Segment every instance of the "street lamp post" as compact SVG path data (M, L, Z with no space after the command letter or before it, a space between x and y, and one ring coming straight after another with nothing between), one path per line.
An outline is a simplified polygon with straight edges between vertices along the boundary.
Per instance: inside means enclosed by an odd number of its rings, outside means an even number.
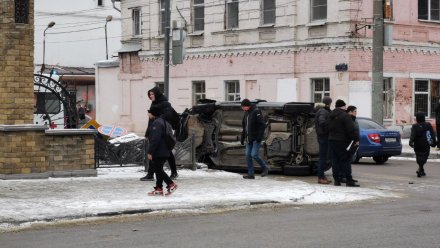
M112 21L112 15L108 15L106 18L105 29L105 36L106 52L106 60L108 60L108 49L107 34L107 23L111 21Z
M47 26L44 31L43 34L43 60L41 68L40 74L43 74L45 67L45 38L47 29L52 28L55 24L54 20L53 22L52 20Z

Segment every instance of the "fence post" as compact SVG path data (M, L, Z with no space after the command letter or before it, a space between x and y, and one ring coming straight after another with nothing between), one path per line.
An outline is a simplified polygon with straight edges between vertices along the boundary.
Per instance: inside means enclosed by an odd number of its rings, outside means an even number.
M197 168L196 161L196 155L195 138L195 133L193 130L191 137L192 140L191 145L191 155L192 169L194 172Z

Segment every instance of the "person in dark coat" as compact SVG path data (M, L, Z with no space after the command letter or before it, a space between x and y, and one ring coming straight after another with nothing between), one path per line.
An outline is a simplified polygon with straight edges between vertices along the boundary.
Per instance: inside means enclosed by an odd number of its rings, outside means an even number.
M419 178L426 175L424 168L425 163L426 163L430 153L430 145L427 139L427 131L428 131L433 141L431 146L435 147L437 142L436 137L431 124L425 121L425 113L419 112L416 115L416 123L412 125L411 132L410 140L409 141L409 145L414 149L416 156L416 161L419 167L416 173Z
M440 97L438 101L438 102L435 108L436 127L437 139L437 141L439 141L440 139ZM436 150L440 150L440 142L438 142L437 142L437 146Z
M242 123L243 130L241 136L241 143L242 145L246 144L246 159L248 170L248 174L242 177L245 179L255 179L253 163L253 158L262 168L261 177L268 175L269 168L267 164L259 157L259 150L261 143L263 139L266 126L262 113L255 105L251 104L250 99L245 99L241 101L241 106L244 112L245 112Z
M163 182L165 181L168 190L167 194L170 194L176 190L177 186L163 170L163 166L166 161L170 155L170 151L165 141L164 136L167 128L166 121L161 117L162 113L162 109L157 106L152 106L149 111L149 117L152 121L150 129L148 133L149 147L147 156L154 170L156 177L156 185L153 191L148 193L150 196L162 195L164 194L163 189Z
M148 97L152 102L150 108L154 106L160 108L163 112L163 118L169 122L173 127L176 127L176 121L178 126L178 121L173 113L175 113L175 111L165 96L163 95L158 87L154 87L148 91ZM168 160L168 163L170 167L171 173L170 178L175 179L178 177L177 169L174 155L171 150ZM154 170L151 166L148 169L147 175L139 179L142 181L154 181ZM144 137L148 137L149 132L152 121L150 118L149 120L147 129Z
M359 185L355 183L347 166L351 159L350 154L347 150L351 142L355 143L358 138L355 134L355 127L352 119L346 112L346 105L344 101L340 99L338 99L335 104L335 109L328 115L328 121L329 137L328 135L330 149L332 154L332 169L335 186L340 186L342 178L346 178L346 187L359 187Z
M349 174L351 175L352 173L352 161L354 160L354 156L356 156L356 153L359 147L360 134L360 130L358 122L356 121L357 113L357 107L352 105L351 105L347 107L347 114L350 116L353 121L355 127L354 132L355 130L355 136L357 139L353 142L353 146L352 149L349 150L350 156L350 157L347 169ZM353 179L354 182L358 182L357 180Z
M328 134L327 117L331 111L330 106L333 100L329 96L325 96L322 100L322 104L317 104L316 108L317 110L315 117L315 130L316 130L319 147L319 160L317 168L318 182L320 184L328 184L332 181L327 179L324 173L325 168L327 164L328 154Z

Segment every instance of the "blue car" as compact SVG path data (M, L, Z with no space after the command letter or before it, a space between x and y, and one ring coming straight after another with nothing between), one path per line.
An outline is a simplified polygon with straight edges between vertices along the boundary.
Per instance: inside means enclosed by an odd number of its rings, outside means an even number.
M354 162L356 163L363 157L372 157L374 161L378 164L382 164L386 162L389 157L402 154L402 149L401 136L399 132L390 130L387 129L370 118L358 117L356 120L359 126L360 130L360 144L359 148L354 156Z

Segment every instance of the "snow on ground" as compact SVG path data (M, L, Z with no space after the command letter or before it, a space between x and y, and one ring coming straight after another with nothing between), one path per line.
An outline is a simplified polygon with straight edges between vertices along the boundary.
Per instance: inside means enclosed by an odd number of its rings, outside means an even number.
M51 221L57 219L70 219L94 216L107 213L127 211L140 212L177 210L190 211L198 209L206 209L222 207L233 207L248 206L253 203L311 204L325 204L365 200L386 197L397 197L391 193L374 189L338 187L327 185L310 184L294 179L269 176L264 178L257 176L255 180L244 180L240 174L203 168L195 171L189 170L179 170L179 177L176 181L179 187L177 191L169 197L155 196L148 196L147 192L153 190L154 182L143 182L138 179L145 174L140 167L120 167L116 168L99 168L97 177L71 178L53 178L38 180L0 180L0 230L9 226L38 221Z

